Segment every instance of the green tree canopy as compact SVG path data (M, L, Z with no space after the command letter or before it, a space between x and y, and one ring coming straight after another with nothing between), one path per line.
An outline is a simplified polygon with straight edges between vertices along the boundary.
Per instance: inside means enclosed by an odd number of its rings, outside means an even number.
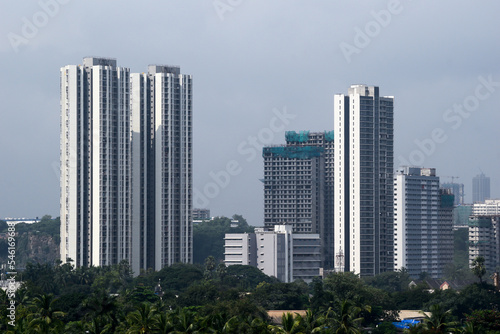
M253 233L254 227L249 226L246 220L240 215L234 215L232 219L227 217L217 217L212 220L203 221L194 225L193 232L193 259L194 263L203 264L207 256L213 256L216 263L218 263L224 260L224 237L226 233ZM238 220L237 226L231 227L231 219Z

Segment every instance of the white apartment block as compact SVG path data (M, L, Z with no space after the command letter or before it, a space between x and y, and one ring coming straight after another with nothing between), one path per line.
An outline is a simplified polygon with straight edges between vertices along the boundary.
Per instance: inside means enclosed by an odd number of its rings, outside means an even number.
M157 270L178 262L187 263L192 262L192 94L192 76L180 74L180 67L159 65L150 65L147 74L132 73L131 97L132 109L132 138L134 183L135 181L133 209L134 219L141 223L134 226L133 240L134 248L140 250L140 256L133 259L133 271L150 268Z
M130 171L130 109L129 96L130 74L128 68L117 67L115 59L93 58L85 58L83 65L69 65L61 68L61 214L61 257L63 261L69 258L74 260L76 266L109 265L119 263L122 259L131 259L131 194Z
M311 282L313 278L319 276L320 272L321 260L320 238L318 234L299 234L293 233L293 228L289 225L274 225L274 231L265 231L264 228L256 228L255 233L225 234L225 265L232 265L238 264L255 266L267 275L276 277L283 282L292 282L297 279L301 279L307 282Z
M453 197L450 190L439 190L439 179L436 175L434 168L405 167L396 173L394 185L394 270L406 268L412 277L418 277L420 273L426 272L433 278L442 278L445 266L453 261Z
M472 215L483 216L485 216L500 215L500 200L498 199L487 199L483 201L485 202L477 202L473 204L472 209Z
M334 239L336 262L335 267L336 271L352 271L363 276L371 276L394 269L393 256L393 162L394 158L393 129L393 111L394 97L379 97L379 87L361 85L354 85L349 88L347 95L335 93L334 102L334 130L335 134L334 149L335 172L334 197Z
M115 264L123 260L129 260L136 275L142 269L152 268L156 270L176 262L192 262L191 202L192 164L191 116L192 112L192 84L190 76L181 75L179 67L150 66L148 74L131 74L128 68L117 67L115 59L89 57L84 59L83 65L69 65L61 68L61 260L73 259L76 266L98 266Z
M498 270L498 266L500 266L500 215L473 215L469 217L469 259L470 265L476 257L480 256L485 259L485 267L491 272Z

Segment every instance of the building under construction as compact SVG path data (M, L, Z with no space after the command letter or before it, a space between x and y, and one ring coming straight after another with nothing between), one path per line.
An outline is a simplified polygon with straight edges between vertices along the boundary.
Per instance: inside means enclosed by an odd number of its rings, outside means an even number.
M275 225L282 224L293 225L293 233L316 233L321 236L322 264L324 268L334 268L333 233L333 142L334 138L333 131L326 132L290 131L286 133L286 145L267 147L263 148L264 168L264 223L266 230L273 231Z

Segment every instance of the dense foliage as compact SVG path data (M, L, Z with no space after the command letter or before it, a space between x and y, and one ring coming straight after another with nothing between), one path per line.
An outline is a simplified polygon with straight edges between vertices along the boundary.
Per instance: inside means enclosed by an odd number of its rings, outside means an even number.
M410 333L444 333L451 330L475 330L480 333L497 330L499 316L497 308L500 303L500 294L495 288L485 283L474 283L459 293L453 290L430 292L424 284L409 288L406 271L387 273L363 280L353 273L334 273L308 284L302 281L283 283L265 275L256 268L248 266L230 266L218 265L213 257L207 257L203 265L177 264L157 272L148 271L134 277L127 262L108 267L74 268L71 263L39 264L28 264L20 278L23 282L22 287L15 292L16 310L15 327L10 326L7 310L10 301L4 292L0 292L0 333L224 333L364 333L366 328L371 328L372 333L394 333L395 329L391 322L395 320L400 309L422 309L428 311L422 324L411 329ZM279 309L283 315L278 323L273 322L266 311ZM299 315L295 310L310 310Z
M292 333L397 333L393 323L398 317L398 312L403 309L424 310L422 323L409 329L407 333L447 333L452 331L464 333L493 333L500 330L499 319L500 292L488 283L480 258L472 271L463 265L463 257L447 270L447 278L475 278L478 283L470 284L462 290L431 291L425 282L410 286L410 277L404 269L361 279L353 273L333 273L322 279L318 277L308 284L300 280L292 283L283 283L262 273L258 268L240 265L226 267L222 262L224 233L253 232L243 217L234 215L239 222L238 227L231 227L231 218L220 217L194 226L195 264L175 264L158 271L143 271L134 277L127 262L107 267L74 268L73 264L47 260L28 264L18 276L23 285L15 292L16 318L14 327L9 325L8 308L11 299L0 289L0 333ZM19 246L23 236L46 235L58 238L60 220L45 216L40 223L31 225L21 224L16 226ZM456 247L464 251L463 233L456 235ZM280 319L270 318L267 310L279 310ZM0 233L8 226L0 221ZM308 310L300 314L296 310Z

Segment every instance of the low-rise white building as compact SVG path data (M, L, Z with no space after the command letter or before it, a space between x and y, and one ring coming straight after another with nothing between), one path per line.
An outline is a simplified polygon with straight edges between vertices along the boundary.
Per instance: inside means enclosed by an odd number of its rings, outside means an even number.
M10 225L16 225L22 223L28 224L32 224L39 223L41 220L37 218L33 219L21 218L5 218L4 220Z
M500 199L488 199L483 202L474 203L473 206L472 211L472 215L481 216L483 216L500 215Z
M307 282L311 282L313 278L320 275L321 255L320 238L319 234L297 234L293 233L291 225L274 225L274 231L265 231L264 228L256 228L254 233L225 234L225 265L232 265L238 264L255 266L267 275L276 277L283 282L291 282L297 279L301 279Z

